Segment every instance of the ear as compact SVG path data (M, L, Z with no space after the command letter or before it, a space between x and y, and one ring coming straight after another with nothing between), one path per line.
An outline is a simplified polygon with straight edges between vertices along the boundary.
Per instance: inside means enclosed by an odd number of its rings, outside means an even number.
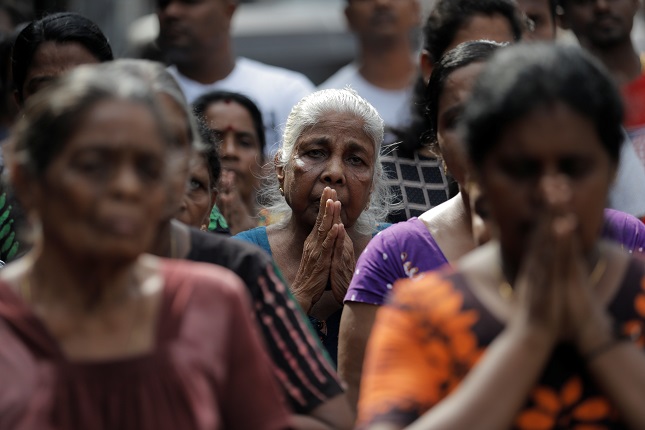
M236 0L223 0L227 2L226 3L225 8L226 16L231 20L236 10L238 5Z
M559 6L557 7L556 16L556 22L557 26L565 30L571 30L571 26L566 13L563 7Z
M421 73L425 84L427 85L433 70L434 65L429 52L425 49L423 49L420 54L420 61Z
M41 196L44 194L40 183L23 165L13 162L9 170L9 174L12 188L13 188L20 204L27 215L31 215L38 212L38 203L42 201Z
M352 12L351 3L352 2L348 3L344 9L344 13L346 20L348 28L353 32L354 30L354 17Z
M275 155L274 157L274 161L275 171L279 182L281 187L283 185L284 177L284 166L282 166L282 164L280 160L281 156L281 150L278 150Z

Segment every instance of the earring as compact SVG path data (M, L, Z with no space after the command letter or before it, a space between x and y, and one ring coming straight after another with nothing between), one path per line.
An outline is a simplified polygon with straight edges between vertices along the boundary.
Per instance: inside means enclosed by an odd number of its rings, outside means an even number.
M448 176L448 169L447 165L444 158L443 160L442 158L442 164L444 172L444 175Z
M282 187L281 188L280 186L279 191L282 196L284 196L284 191Z

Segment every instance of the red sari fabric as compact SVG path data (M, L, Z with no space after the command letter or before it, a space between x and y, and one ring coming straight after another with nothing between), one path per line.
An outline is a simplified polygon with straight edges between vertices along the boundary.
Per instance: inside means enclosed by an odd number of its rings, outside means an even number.
M271 366L252 321L245 289L240 279L227 269L199 263L166 260L161 264L165 285L157 324L156 343L153 351L142 356L106 362L73 362L67 359L44 325L6 284L0 283L0 429L77 430L149 430L288 429L288 413L272 375Z

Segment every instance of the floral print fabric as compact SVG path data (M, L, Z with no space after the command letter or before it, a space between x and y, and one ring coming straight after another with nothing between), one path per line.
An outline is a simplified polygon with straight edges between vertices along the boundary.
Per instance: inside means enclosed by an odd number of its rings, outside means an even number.
M378 422L386 422L409 425L448 395L477 363L490 343L500 334L504 327L482 304L472 292L464 278L458 273L446 270L423 274L411 280L402 280L396 285L389 304L379 310L366 355L359 404L359 427ZM563 344L555 349L534 389L527 396L525 407L519 412L513 428L517 430L594 430L626 428L609 400L605 397L585 369L585 363L572 346ZM621 286L608 309L621 330L635 338L640 345L645 344L641 335L645 321L645 263L633 258Z

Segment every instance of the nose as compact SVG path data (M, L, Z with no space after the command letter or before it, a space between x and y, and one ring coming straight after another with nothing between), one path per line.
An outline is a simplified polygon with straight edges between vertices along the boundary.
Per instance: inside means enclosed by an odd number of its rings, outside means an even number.
M174 0L159 0L157 3L158 7L157 11L160 16L163 15L164 19L165 18L177 17L181 12L181 8L182 6L180 1Z
M595 9L598 11L604 12L608 11L609 7L609 0L596 0L595 3Z
M133 200L139 198L143 190L142 180L135 170L135 166L126 165L119 168L115 173L111 182L111 187L114 195L118 198L124 200Z
M557 173L559 174L546 174L541 177L539 183L539 193L542 201L546 206L556 210L563 209L569 204L572 198L572 190L569 178L565 175Z
M236 144L234 137L229 134L225 135L220 143L220 155L222 159L237 159L238 157L237 149Z
M188 204L189 197L188 196L188 192L186 192L182 197L180 201L180 205L179 207L178 214L182 214L182 213L186 212Z
M323 182L327 185L344 185L346 181L344 167L342 161L339 157L330 157L321 176Z

